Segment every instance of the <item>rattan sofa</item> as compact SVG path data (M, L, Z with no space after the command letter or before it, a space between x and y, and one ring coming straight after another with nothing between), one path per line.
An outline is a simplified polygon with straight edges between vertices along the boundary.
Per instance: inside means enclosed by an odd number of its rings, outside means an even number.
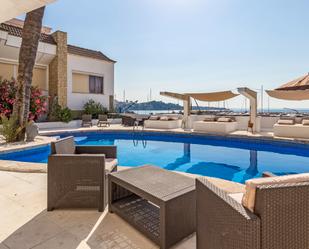
M117 171L117 150L115 146L76 146L73 137L68 137L51 143L51 154L48 159L48 196L47 210L50 211L57 208L97 208L101 213L107 205L107 175L111 172Z
M304 249L309 248L309 181L305 182L277 184L260 186L256 188L254 212L250 211L228 193L217 187L205 178L196 179L197 209L197 249Z

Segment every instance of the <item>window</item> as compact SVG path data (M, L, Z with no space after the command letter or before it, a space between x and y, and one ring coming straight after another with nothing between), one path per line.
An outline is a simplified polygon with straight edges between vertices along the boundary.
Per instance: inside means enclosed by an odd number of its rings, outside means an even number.
M89 91L90 93L103 94L103 77L95 76L91 76L90 74L89 79Z

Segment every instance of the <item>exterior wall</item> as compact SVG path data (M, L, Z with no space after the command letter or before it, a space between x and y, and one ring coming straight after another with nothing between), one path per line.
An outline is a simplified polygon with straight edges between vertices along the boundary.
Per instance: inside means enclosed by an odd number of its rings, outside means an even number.
M75 55L71 54L68 54L68 74L67 72L68 80L68 85L67 92L68 90L67 104L70 109L75 110L82 110L84 105L88 100L92 99L97 102L99 102L105 107L109 109L110 107L110 96L114 96L114 63L104 61ZM76 73L88 76L91 75L100 76L104 78L103 88L104 86L104 94L96 94L80 92L79 93L75 92L76 88L73 88L73 73L76 74Z
M13 64L6 63L0 62L0 78L9 80L13 77L14 77L14 75L15 65Z
M42 90L48 92L48 88L47 69L43 67L38 67L36 66L33 71L32 85L37 87Z
M56 55L49 65L49 94L52 100L56 95L58 98L58 103L63 107L67 107L67 33L59 31L52 34L57 44Z

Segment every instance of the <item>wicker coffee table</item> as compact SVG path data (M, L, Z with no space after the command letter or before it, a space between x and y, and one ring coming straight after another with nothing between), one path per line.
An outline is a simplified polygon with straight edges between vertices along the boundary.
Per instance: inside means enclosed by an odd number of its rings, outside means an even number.
M168 248L194 232L196 228L196 218L195 183L194 179L169 171L153 166L142 166L118 172L109 175L109 211L118 215L157 244L163 249Z

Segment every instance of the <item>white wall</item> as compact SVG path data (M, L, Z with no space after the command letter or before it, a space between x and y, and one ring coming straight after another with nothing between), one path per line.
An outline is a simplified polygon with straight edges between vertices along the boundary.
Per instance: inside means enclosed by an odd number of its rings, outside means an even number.
M85 103L90 99L92 99L103 104L105 108L109 108L109 96L114 94L114 63L109 62L80 56L68 54L68 90L68 107L73 110L82 110ZM74 72L83 73L98 76L104 76L104 94L77 93L72 93L72 73Z

